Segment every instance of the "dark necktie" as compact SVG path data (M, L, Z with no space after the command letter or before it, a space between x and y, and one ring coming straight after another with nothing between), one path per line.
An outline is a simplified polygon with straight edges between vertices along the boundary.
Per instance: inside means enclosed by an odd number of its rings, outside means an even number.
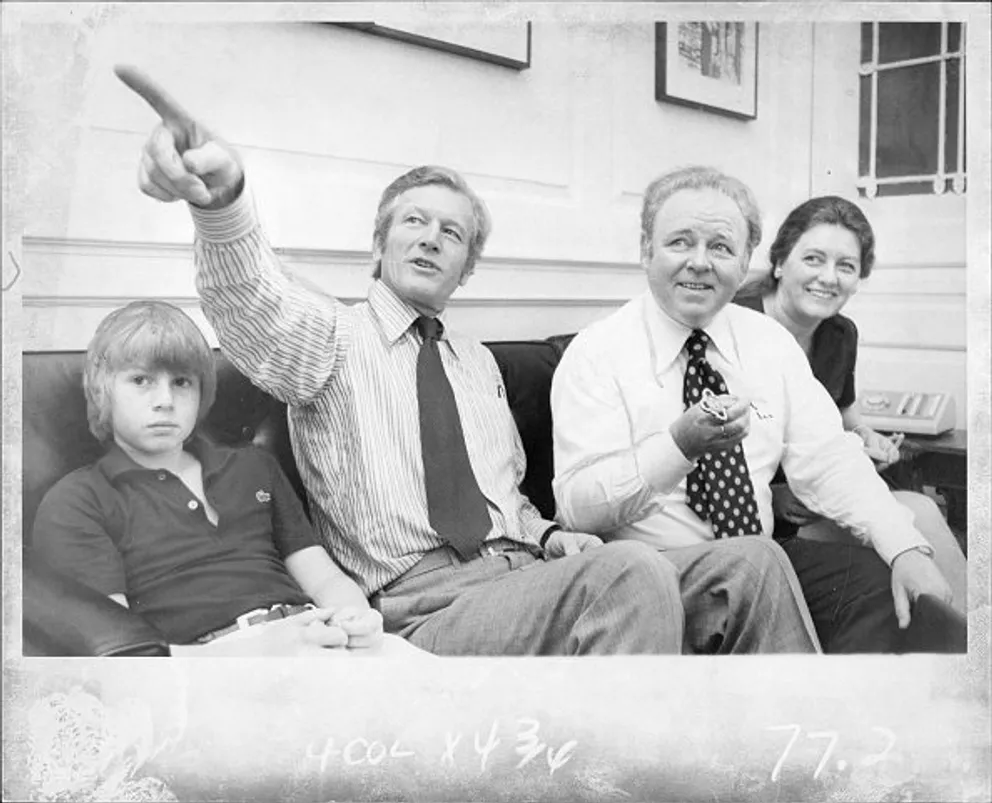
M703 520L710 522L716 538L762 533L751 481L742 447L738 442L731 450L704 454L687 478L687 497L690 508ZM685 342L688 360L683 389L683 399L686 409L700 401L706 388L716 395L727 394L727 386L722 376L704 357L711 338L703 331L696 328Z
M442 364L438 346L442 325L436 319L422 316L414 323L423 339L417 362L417 386L422 453L429 518L432 528L466 559L474 557L492 527L486 501L478 485L470 463L454 395Z

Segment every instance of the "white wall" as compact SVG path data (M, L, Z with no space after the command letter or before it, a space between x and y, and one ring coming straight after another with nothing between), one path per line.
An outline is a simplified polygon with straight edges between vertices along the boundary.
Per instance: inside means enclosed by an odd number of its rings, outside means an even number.
M296 270L321 287L344 298L362 298L368 285L368 251L375 201L387 182L413 164L438 161L460 169L490 204L496 228L474 279L455 296L451 312L456 324L483 338L532 337L573 330L629 299L643 287L637 249L640 194L647 182L668 167L689 162L715 163L742 176L770 209L807 191L810 158L808 113L797 114L791 99L810 92L809 23L765 25L761 29L759 118L745 122L654 101L654 23L543 20L533 23L532 68L518 71L325 25L241 24L135 26L109 16L90 26L22 26L18 39L24 102L33 130L24 262L25 348L81 348L99 317L132 296L155 295L195 308L189 249L193 231L185 209L141 197L134 182L138 153L156 118L111 73L117 59L143 65L188 107L236 145L244 156L268 233Z
M860 341L857 380L859 389L911 390L952 393L956 404L958 427L967 427L967 275L968 243L966 235L967 195L856 198L858 131L857 107L860 24L820 24L816 26L814 84L818 101L814 112L812 194L837 194L856 199L872 223L877 242L875 270L844 311L858 323ZM969 62L969 79L976 79L982 64ZM977 190L973 179L969 192Z
M455 325L483 339L535 337L574 330L616 307L644 288L637 249L640 194L650 178L677 164L701 162L720 166L751 184L766 214L765 248L783 214L812 193L834 192L853 197L857 147L857 24L761 21L758 119L743 121L654 101L654 26L651 14L534 14L531 69L515 70L322 24L209 22L144 24L139 4L69 18L64 26L21 24L8 63L17 67L19 167L23 175L23 346L32 349L82 348L98 319L115 306L139 295L169 298L199 316L193 285L188 214L181 205L165 206L139 195L134 178L139 150L156 117L111 74L115 60L142 66L242 152L267 231L294 271L324 290L346 299L361 299L367 290L370 231L377 195L390 180L414 164L437 161L461 170L491 206L496 227L475 277L455 295L449 314ZM862 331L861 386L953 391L964 421L966 365L964 200L959 198L930 211L905 213L896 202L865 204L879 234L879 265L849 309ZM751 267L763 268L765 250L760 248Z

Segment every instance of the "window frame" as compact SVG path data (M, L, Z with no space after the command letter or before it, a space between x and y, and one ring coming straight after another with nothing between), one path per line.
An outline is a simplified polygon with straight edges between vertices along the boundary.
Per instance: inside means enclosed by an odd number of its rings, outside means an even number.
M879 63L880 26L886 22L873 21L862 25L871 25L871 60L860 62L858 76L870 78L871 92L869 138L868 174L862 175L858 166L857 187L859 195L871 199L879 197L879 187L903 184L930 183L933 195L945 195L949 179L953 194L964 195L966 190L965 150L967 138L965 127L966 44L967 26L964 22L940 21L940 52L931 55ZM881 177L877 177L878 115L878 77L880 72L939 62L937 141L937 171L933 174ZM946 172L947 66L951 58L959 59L957 149L957 164L954 172ZM955 50L948 50L949 27L952 23L961 25L958 46ZM862 133L859 118L859 152ZM906 195L924 195L924 193L906 193Z

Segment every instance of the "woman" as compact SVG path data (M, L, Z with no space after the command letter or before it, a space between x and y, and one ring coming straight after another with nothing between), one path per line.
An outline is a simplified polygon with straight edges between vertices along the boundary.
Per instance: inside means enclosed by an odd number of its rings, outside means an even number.
M858 334L854 322L839 313L871 271L874 263L874 233L864 214L855 204L834 195L810 199L793 210L782 224L769 251L770 275L739 293L736 302L768 314L790 331L807 355L813 371L840 409L845 429L859 435L880 472L898 460L902 434L885 437L862 422L856 402L855 380ZM923 494L905 491L893 491L900 502L914 513L916 526L934 548L934 559L954 593L953 605L963 612L966 605L966 560L934 500ZM773 486L773 502L776 518L776 538L790 535L798 530L799 536L816 540L837 540L853 538L846 530L808 510L783 482Z

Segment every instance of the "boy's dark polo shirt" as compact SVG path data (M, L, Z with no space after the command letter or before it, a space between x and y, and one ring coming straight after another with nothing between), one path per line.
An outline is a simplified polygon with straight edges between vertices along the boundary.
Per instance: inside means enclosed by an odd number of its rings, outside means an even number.
M104 594L125 593L133 610L141 614L173 643L185 643L228 624L245 611L277 603L304 603L309 601L287 571L282 560L297 550L318 544L298 498L273 456L255 447L233 449L215 446L197 437L186 447L202 462L204 493L218 515L217 527L208 522L201 503L172 472L142 468L114 444L102 459L63 478L42 500L32 533L33 550L58 570L75 577Z

